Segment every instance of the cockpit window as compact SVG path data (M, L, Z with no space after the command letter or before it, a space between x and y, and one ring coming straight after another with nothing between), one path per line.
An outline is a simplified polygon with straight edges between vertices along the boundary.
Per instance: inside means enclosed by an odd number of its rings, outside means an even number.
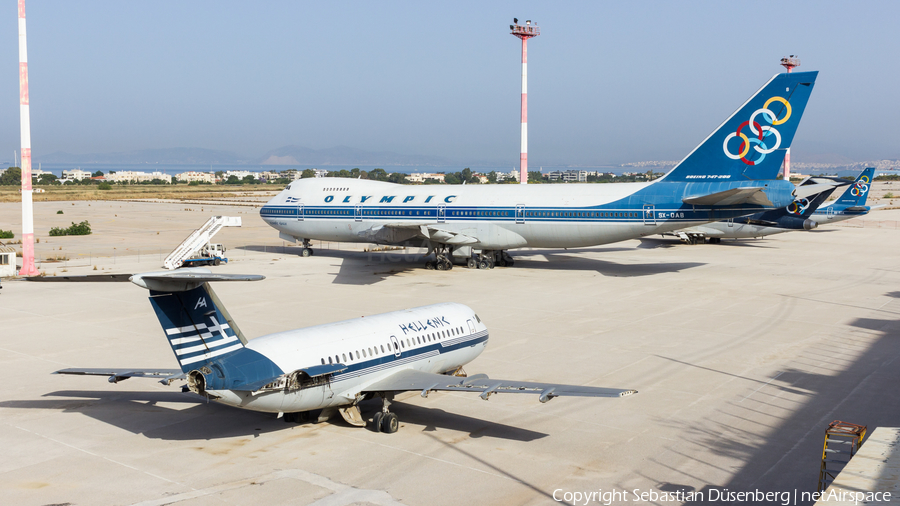
M480 319L476 313L475 315L474 315L476 319L479 322L477 323L482 323Z
M286 190L290 190L291 188L291 184L290 184L284 189Z

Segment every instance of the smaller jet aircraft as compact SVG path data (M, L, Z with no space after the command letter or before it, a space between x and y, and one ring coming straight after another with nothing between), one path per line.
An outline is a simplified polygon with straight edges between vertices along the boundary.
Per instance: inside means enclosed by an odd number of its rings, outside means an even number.
M702 242L719 243L723 239L740 239L755 238L792 231L815 229L819 224L810 217L814 212L842 183L829 181L829 183L815 183L826 188L805 198L799 198L786 207L745 216L696 226L661 235L679 237L684 243L695 244ZM843 184L849 184L846 180Z
M322 410L317 421L325 421L337 412L352 426L366 426L358 405L360 401L377 396L383 400L382 409L372 417L375 431L397 432L400 420L388 410L395 393L417 391L425 398L432 391L477 392L484 401L496 393L528 393L537 395L541 403L560 396L623 397L637 392L633 390L491 379L483 374L466 377L461 368L479 355L488 343L488 330L480 318L467 306L455 303L443 303L278 333L247 340L208 283L212 281L253 281L265 279L259 275L213 274L203 267L132 275L130 281L150 291L150 300L181 369L63 369L56 374L101 375L113 383L132 377L158 378L165 386L180 380L186 381L185 389L217 402L240 408L283 415L286 422L298 422L308 418L309 411Z
M846 220L868 214L874 208L865 204L874 178L874 168L869 167L863 170L850 187L846 189L842 195L834 201L823 204L812 214L819 224L828 224Z
M724 238L736 239L747 238L755 238L797 230L812 230L820 225L840 221L867 214L871 208L865 204L874 172L874 168L865 168L852 183L842 178L818 176L807 178L798 185L798 193L808 195L804 198L799 198L785 208L757 213L742 217L692 227L666 234L678 237L684 242L694 244L704 241L716 244ZM833 202L824 204L833 192L841 186L848 186L840 198Z

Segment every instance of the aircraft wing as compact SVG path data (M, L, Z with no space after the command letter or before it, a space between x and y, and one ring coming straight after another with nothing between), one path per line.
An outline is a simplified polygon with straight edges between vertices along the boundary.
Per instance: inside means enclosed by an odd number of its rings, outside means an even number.
M493 393L527 393L539 395L540 402L546 402L555 397L564 396L603 397L623 397L636 393L636 390L570 385L489 379L486 375L480 374L468 377L460 377L429 373L408 369L393 374L368 386L363 392L408 391L421 391L423 397L432 391L458 391L479 393L481 398L487 400Z
M456 232L443 229L433 223L387 223L387 224L375 226L359 233L359 235L375 242L402 242L413 238L426 239L445 244L454 245L466 245L478 242L477 238Z
M176 380L184 378L184 373L179 369L151 369L147 370L125 369L99 368L84 368L82 369L70 368L54 372L53 374L107 376L110 383L116 383L119 381L133 377L138 377L160 379L160 383L167 385Z
M746 187L744 188L735 188L719 192L698 196L686 197L681 200L686 204L693 205L723 206L744 204L746 203L774 207L774 205L764 193L764 187Z
M747 219L746 222L747 224L760 226L771 227L777 227L779 223L772 221L767 220L751 219Z

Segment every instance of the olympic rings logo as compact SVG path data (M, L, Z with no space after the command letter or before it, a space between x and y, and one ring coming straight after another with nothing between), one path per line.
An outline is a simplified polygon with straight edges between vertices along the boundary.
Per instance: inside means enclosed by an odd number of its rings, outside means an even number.
M810 204L807 199L803 198L803 199L796 200L790 204L787 208L788 213L798 215L802 215L806 211Z
M852 187L850 191L852 196L857 197L863 196L868 192L869 188L868 184L870 181L868 176L862 176Z
M771 153L780 147L781 140L780 132L773 127L784 123L791 117L791 106L785 98L775 96L766 101L763 108L757 110L751 115L749 120L741 123L735 132L728 135L723 142L723 150L730 159L741 160L748 165L756 165L762 162L767 154ZM776 114L768 108L774 102L778 102L784 105L785 109L784 117L778 119ZM733 154L729 148L729 141L738 137L741 141L737 154ZM759 115L770 124L762 125L756 121ZM745 127L749 128L750 136L742 132ZM752 160L747 155L758 157ZM751 143L755 153L751 154Z

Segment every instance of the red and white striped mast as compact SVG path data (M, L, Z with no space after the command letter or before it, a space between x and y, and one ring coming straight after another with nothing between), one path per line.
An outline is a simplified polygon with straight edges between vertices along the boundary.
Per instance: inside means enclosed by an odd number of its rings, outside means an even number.
M33 276L38 274L34 261L33 205L32 190L31 157L30 126L26 35L25 8L24 0L18 0L19 69L20 96L21 172L22 210L23 222L22 246L23 250L22 255L23 263L18 275L27 276Z
M522 82L521 105L521 142L520 165L520 184L527 184L528 177L527 164L527 43L528 39L540 35L540 30L536 25L532 25L529 19L524 26L518 24L518 19L514 17L514 24L510 25L511 33L522 40Z
M793 68L800 65L800 59L791 54L789 57L782 58L780 64L786 68L787 73L791 73ZM790 146L786 150L783 166L783 179L789 181L790 179Z

